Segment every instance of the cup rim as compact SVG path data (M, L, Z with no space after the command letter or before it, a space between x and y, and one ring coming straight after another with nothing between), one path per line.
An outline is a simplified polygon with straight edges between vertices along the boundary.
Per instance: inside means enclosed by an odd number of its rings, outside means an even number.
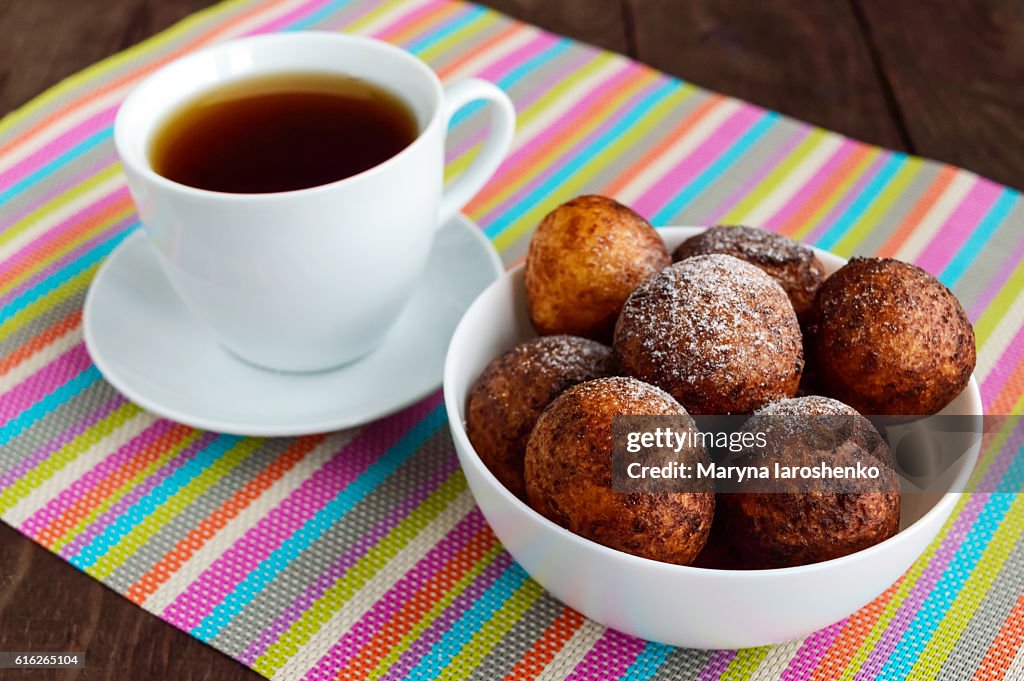
M121 162L146 180L164 189L224 201L252 202L317 194L351 184L384 171L412 153L425 143L424 138L439 125L443 108L443 87L437 74L422 60L410 52L390 43L368 36L326 31L297 31L286 33L273 33L254 35L222 42L188 53L165 64L135 85L119 106L113 126L114 145ZM390 53L403 60L422 75L429 84L433 95L432 110L415 139L402 150L378 164L358 173L327 183L305 188L274 192L242 193L203 189L178 182L163 176L155 171L145 150L139 155L129 148L134 143L127 139L128 118L138 100L170 73L186 64L208 58L218 53L236 49L240 45L290 43L298 41L319 41L358 44ZM147 143L158 125L150 122L151 129L144 135ZM184 102L186 98L176 99L176 103Z

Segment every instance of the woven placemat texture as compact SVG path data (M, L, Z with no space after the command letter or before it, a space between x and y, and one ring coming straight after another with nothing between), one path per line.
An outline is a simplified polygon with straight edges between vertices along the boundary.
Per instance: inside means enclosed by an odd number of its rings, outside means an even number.
M82 299L99 263L138 223L110 137L115 110L132 85L152 70L191 49L244 34L303 29L340 30L375 36L416 52L448 80L475 74L501 85L515 101L520 119L514 150L492 182L466 208L511 264L521 257L536 222L555 205L584 191L614 195L658 224L747 223L761 225L837 252L890 255L918 263L954 289L975 323L980 351L977 372L988 414L1019 414L1024 406L1024 203L1018 193L958 169L865 145L672 79L630 60L549 34L474 5L448 0L243 0L220 5L70 79L0 122L0 518L149 611L271 678L769 679L1024 678L1024 501L1012 493L1024 475L1012 436L1004 432L988 436L979 473L994 493L965 495L937 540L898 583L856 614L799 642L737 652L676 649L635 639L592 623L549 596L505 553L476 509L456 463L439 395L358 430L294 439L250 439L205 433L156 418L127 402L103 381L85 352L81 331ZM471 115L449 142L453 173L466 165L482 129Z

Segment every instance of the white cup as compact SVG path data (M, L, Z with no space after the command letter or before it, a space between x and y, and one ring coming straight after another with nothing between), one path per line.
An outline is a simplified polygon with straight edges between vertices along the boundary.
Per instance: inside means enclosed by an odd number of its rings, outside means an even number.
M443 88L435 73L419 59L400 48L368 38L325 32L298 32L253 37L225 43L186 56L153 73L128 96L116 116L114 138L141 221L171 284L195 315L205 322L228 350L254 365L282 371L315 371L340 366L367 354L381 343L421 277L437 227L453 217L493 174L510 146L515 124L513 104L501 90L486 81L470 78ZM421 132L407 148L371 169L335 182L303 190L260 194L233 194L191 188L158 175L150 164L149 151L154 136L169 113L200 92L249 76L295 71L340 73L374 82L399 95L413 110ZM444 144L453 113L475 100L484 100L490 107L490 133L471 167L444 188Z

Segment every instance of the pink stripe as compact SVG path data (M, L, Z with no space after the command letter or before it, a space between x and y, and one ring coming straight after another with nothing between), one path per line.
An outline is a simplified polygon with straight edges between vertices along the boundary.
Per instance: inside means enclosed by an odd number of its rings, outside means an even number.
M476 77L496 82L529 59L553 45L558 41L557 36L544 32L529 41L522 46L478 72Z
M779 677L779 681L802 681L810 677L821 660L839 636L847 622L846 618L812 634L806 638L787 667Z
M520 203L567 163L589 147L602 135L617 122L622 112L631 108L641 99L658 88L659 84L655 80L605 114L600 124L589 134L567 150L560 152L558 156L538 161L542 171L534 176L531 182L525 183L516 191L479 218L481 223L488 224L510 208ZM553 138L567 136L569 130L582 120L595 117L598 112L596 101L608 93L601 90L594 90L578 105L564 115L527 146L521 148L509 159L505 160L499 172L503 178L512 178L525 173L513 165L513 159L536 153ZM615 75L608 86L624 89L634 80L638 80L643 74L643 70L631 65Z
M114 523L130 508L161 484L174 473L195 457L218 437L215 433L205 432L160 468L144 479L92 522L91 522L67 544L58 551L59 555L69 561Z
M38 257L40 252L58 243L66 241L70 238L69 232L73 232L78 228L85 227L85 223L94 219L96 215L119 201L124 201L129 198L127 188L120 187L67 218L37 237L6 260L0 261L0 278L6 278L15 269Z
M122 466L148 446L176 426L172 421L159 420L141 433L109 455L82 477L77 480L25 521L21 528L23 532L35 537L42 532L62 514L79 500L98 488L104 491L103 497L109 497L114 490L110 488L110 479Z
M403 15L393 23L378 30L373 33L374 36L382 40L388 40L396 34L401 32L402 30L415 23L425 16L439 10L443 7L450 4L448 0L433 0L413 11ZM435 27L430 27L426 30L431 30Z
M934 555L893 617L890 626L885 629L857 676L858 681L866 678L873 679L891 654L927 598L943 575L988 500L987 495L977 494L970 494L964 508L956 518L946 537L939 545Z
M802 125L760 166L749 175L728 198L724 200L701 221L707 224L716 224L746 196L754 190L776 166L785 160L800 142L807 138L813 129Z
M1000 195L1002 188L986 180L978 180L959 205L947 219L938 232L932 236L927 246L915 260L916 264L931 273L938 275L954 257Z
M1017 329L1008 345L1001 356L995 360L993 368L981 385L981 390L984 404L991 405L1001 392L1003 387L1024 359L1024 325Z
M112 239L116 238L127 229L136 224L137 218L133 215L120 221L114 223L89 240L81 244L73 250L44 268L31 275L10 291L0 296L0 307L9 304L24 294L29 290L50 278L61 273L63 269L96 248Z
M427 475L421 484L400 499L373 525L368 529L340 555L297 596L281 614L266 626L237 659L250 666L318 600L334 585L348 573L352 567L394 530L396 526L438 489L458 468L457 457L447 457L441 465Z
M811 201L822 187L835 182L834 176L841 170L843 165L860 145L852 140L844 139L830 157L813 175L808 182L789 199L786 204L767 220L766 224L775 231L780 231L807 202Z
M102 405L46 443L35 450L30 455L23 458L14 466L0 476L0 489L5 489L9 487L50 456L102 420L119 407L125 404L127 400L117 395L102 404Z
M80 342L3 395L3 400L0 404L0 427L5 426L24 411L71 379L84 371L92 364L85 347L84 342Z
M635 660L647 644L644 640L630 636L612 629L606 629L602 636L568 677L565 681L589 681L593 679L618 679Z
M725 672L729 665L736 655L736 650L717 650L712 655L701 672L698 681L713 681L719 678Z
M889 155L880 153L859 175L853 183L842 195L840 199L825 216L813 228L803 240L809 243L814 243L834 225L836 221L840 219L854 201L863 193L864 189L889 160Z
M453 528L445 537L366 612L310 670L305 678L310 679L332 679L338 671L347 665L396 614L445 568L446 564L474 538L486 525L481 513L475 508ZM471 566L462 566L465 570Z
M607 92L599 88L590 92L578 102L575 106L527 144L519 148L502 162L502 175L513 176L519 174L519 168L530 162L530 156L537 155L537 150L542 148L555 139L562 138L568 135L572 128L578 125L580 120L588 117L590 112ZM635 69L624 68L611 76L606 83L609 90L623 86L627 80L635 75ZM487 130L479 130L472 139L466 140L451 150L456 157L464 153L486 136ZM575 155L575 150L583 146L581 142L568 153L569 158ZM510 202L506 201L499 206L505 206Z
M763 111L751 106L743 106L715 129L703 142L668 171L642 195L632 203L632 208L642 215L653 215L704 169L708 166L763 115Z
M101 111L82 122L76 127L61 134L53 140L24 158L0 174L0 191L7 190L23 178L35 172L40 168L71 149L96 133L112 125L116 112L116 106Z
M73 147L105 125L111 125L121 101L117 101L114 105L102 110L72 129L63 133L53 141L48 143L4 173L0 177L0 187L8 188L60 154L65 150ZM218 42L243 35L252 35L265 32L271 32L289 24L320 5L325 4L324 0L314 0L278 18L244 33L230 32L224 35L219 35L214 42ZM127 83L128 87L146 77L148 72L136 75ZM195 49L213 43L209 40L203 40Z
M196 626L262 561L361 474L408 430L440 402L439 396L435 395L406 410L371 424L316 471L292 494L263 518L188 587L162 614L163 618L181 628L190 630Z
M112 148L103 148L103 154L92 164L71 163L63 164L59 170L47 176L46 180L47 192L19 194L8 201L4 206L6 213L5 222L12 225L21 220L47 203L60 197L65 193L104 171L117 162L117 157Z
M424 658L433 653L441 640L464 616L467 612L477 604L487 591L515 565L511 555L502 551L454 599L430 624L426 630L419 633L408 649L404 651L397 661L391 665L380 681L402 681L407 678L412 670L424 664ZM475 622L467 625L474 626Z
M1005 259L995 276L991 278L980 295L976 297L969 311L969 317L973 320L977 320L982 316L994 299L1009 282L1011 286L1017 282L1011 280L1015 271L1024 259L1024 239L1016 239L1009 257ZM971 271L978 276L983 276L983 273L977 272L978 267Z

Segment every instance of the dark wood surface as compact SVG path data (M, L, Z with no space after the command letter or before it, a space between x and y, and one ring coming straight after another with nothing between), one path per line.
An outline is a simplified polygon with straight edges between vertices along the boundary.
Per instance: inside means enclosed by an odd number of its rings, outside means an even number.
M483 3L559 33L628 54L679 77L873 143L952 162L1017 188L1024 188L1024 3L1005 0L817 0L488 0ZM155 618L5 526L0 526L0 650L81 651L89 661L85 670L0 670L2 679L258 679L258 675ZM0 0L0 113L11 110L63 78L166 27L178 19L212 3L208 0Z

